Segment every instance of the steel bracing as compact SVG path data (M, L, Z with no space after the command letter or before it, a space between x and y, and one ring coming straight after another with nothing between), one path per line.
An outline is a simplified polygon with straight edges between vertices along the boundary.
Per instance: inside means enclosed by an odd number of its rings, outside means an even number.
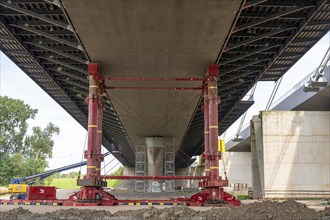
M219 65L220 75L220 79L218 83L218 93L221 98L219 109L219 134L221 134L247 110L253 103L253 101L242 101L242 99L257 81L276 81L287 71L320 39L330 30L330 1L313 1L305 0L299 1L289 0L285 1L273 0L251 0L243 3L241 9L237 14L236 20L215 62ZM176 157L176 166L181 167L191 163L191 156L201 154L203 150L203 124L202 99L194 114L184 136L180 150Z

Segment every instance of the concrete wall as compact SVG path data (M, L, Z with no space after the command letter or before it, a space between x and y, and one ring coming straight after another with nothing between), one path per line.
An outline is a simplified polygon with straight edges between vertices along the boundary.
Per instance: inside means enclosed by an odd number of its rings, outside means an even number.
M250 186L252 186L252 181L251 160L251 153L249 152L224 152L222 158L222 159L219 164L220 175L224 178L225 177L224 172L223 160L225 163L225 167L230 186L233 186L233 184L245 184L249 187Z
M265 198L282 197L330 197L330 121L330 112L306 111L262 111L259 118L254 117L251 137L252 139L251 143L252 157L253 188L255 197L264 196Z

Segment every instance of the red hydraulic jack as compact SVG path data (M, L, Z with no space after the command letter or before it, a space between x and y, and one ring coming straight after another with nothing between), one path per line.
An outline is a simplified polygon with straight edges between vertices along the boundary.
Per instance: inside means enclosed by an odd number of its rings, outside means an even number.
M221 160L221 153L218 149L218 106L220 101L218 98L218 94L217 83L219 75L218 65L214 65L210 65L204 81L204 104L203 108L204 114L204 143L205 153L204 151L205 159L205 176L208 176L209 178L205 180L201 180L199 184L204 190L196 194L191 198L199 198L199 200L205 200L203 205L216 206L227 204L231 204L238 207L241 203L235 197L225 192L223 187L228 186L228 182L227 178L223 180L219 173L219 160Z
M83 179L78 179L77 184L82 187L80 191L70 196L69 201L65 202L64 205L83 206L112 205L116 205L116 200L114 196L104 191L103 188L107 186L106 181L100 179L100 171L101 163L104 159L101 153L102 135L103 106L104 80L101 78L98 64L92 63L88 65L89 81L89 96L87 100L89 113L88 118L88 149L84 153L84 158L87 159L87 172Z

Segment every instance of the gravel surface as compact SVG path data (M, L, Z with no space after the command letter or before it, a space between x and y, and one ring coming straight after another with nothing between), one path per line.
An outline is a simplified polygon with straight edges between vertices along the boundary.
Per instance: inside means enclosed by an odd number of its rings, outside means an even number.
M16 208L6 211L0 211L0 219L11 220L24 220L29 219L42 220L46 219L57 220L62 220L66 219L71 220L85 219L98 220L141 220L147 219L150 220L176 220L174 219L185 220L192 219L192 220L239 219L264 220L273 219L284 220L289 219L314 220L330 220L330 207L325 208L323 211L319 212L309 208L304 204L291 200L282 202L272 201L257 202L237 207L230 206L219 208L194 208L194 209L184 206L175 206L168 208L156 208L152 206L147 208L140 207L129 207L121 206L121 208L117 207L118 212L105 210L104 207L84 208L56 207L59 210L36 213L21 207ZM37 208L42 209L47 208L38 206Z

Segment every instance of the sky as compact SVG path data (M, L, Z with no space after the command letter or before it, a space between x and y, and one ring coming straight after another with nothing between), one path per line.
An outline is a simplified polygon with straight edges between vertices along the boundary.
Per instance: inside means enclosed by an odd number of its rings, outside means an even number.
M85 143L87 131L80 125L63 109L22 71L2 53L0 51L0 95L23 100L33 108L40 110L35 119L28 121L30 130L34 126L40 126L43 128L50 122L60 127L61 132L58 136L54 137L55 144L53 150L53 158L49 160L49 170L82 161L82 154L85 147ZM320 63L327 49L330 45L330 33L328 33L302 58L285 74L274 100L275 101L293 87L297 83L307 75L311 73ZM259 111L264 110L274 86L275 82L259 82L254 95L255 104L249 109L244 122L245 126L253 116L259 113ZM230 140L237 131L240 120L239 118L227 131L224 137L226 141ZM105 173L111 169L115 170L120 165L117 160L113 160L106 168ZM114 156L110 155L105 160L103 166L112 160ZM85 172L85 167L80 171ZM80 170L78 167L74 171Z

